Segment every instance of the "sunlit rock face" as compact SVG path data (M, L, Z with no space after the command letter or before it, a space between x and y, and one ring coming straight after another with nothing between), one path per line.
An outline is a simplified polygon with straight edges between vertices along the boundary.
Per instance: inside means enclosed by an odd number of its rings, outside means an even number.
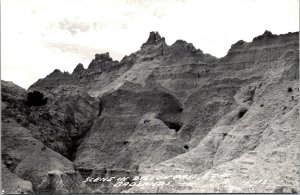
M217 58L204 52L183 40L178 40L169 46L158 32L151 32L148 38L138 51L118 61L113 60L108 53L97 54L86 69L79 63L71 74L57 70L32 85L27 91L10 82L2 81L2 111L2 168L4 176L12 182L3 182L6 192L17 193L46 192L52 193L111 192L220 192L293 193L298 192L299 157L299 121L298 109L299 91L299 53L298 32L279 35L266 31L261 35L255 37L252 42L239 41L232 45L225 57ZM129 177L131 182L134 176L163 178L162 175L171 177L172 182L167 179L161 179L169 185L161 186L148 185L115 187L112 183L103 182L91 185L83 181L89 177ZM29 93L40 95L34 97L43 104L28 104ZM193 179L174 180L177 175L196 175Z

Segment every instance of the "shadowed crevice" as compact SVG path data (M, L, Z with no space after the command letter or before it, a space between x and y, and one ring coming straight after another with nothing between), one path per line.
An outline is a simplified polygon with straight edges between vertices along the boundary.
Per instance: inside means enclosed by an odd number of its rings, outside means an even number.
M180 130L183 125L184 124L180 121L175 118L177 117L173 117L169 115L158 114L156 117L158 119L162 121L169 129L173 129L174 130L177 132Z

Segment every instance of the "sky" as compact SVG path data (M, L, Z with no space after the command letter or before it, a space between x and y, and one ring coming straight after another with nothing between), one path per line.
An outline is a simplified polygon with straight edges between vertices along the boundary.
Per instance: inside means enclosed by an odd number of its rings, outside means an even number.
M230 46L239 40L251 41L255 37L268 30L275 34L299 31L299 0L63 0L1 0L1 80L11 81L20 86L27 89L33 83L49 74L55 69L72 73L78 63L82 63L86 69L96 53L109 52L113 60L120 60L125 56L140 49L141 45L147 40L150 31L157 31L166 39L166 43L170 45L179 39L193 43L195 47L200 49L205 53L209 53L217 57L225 56Z

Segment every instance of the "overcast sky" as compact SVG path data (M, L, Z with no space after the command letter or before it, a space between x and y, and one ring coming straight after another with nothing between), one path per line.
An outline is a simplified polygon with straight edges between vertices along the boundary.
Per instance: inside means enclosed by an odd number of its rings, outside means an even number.
M121 60L123 56L139 50L140 46L147 40L150 31L157 31L166 38L166 42L170 45L178 39L182 39L192 43L198 48L217 57L221 57L225 55L232 44L241 39L251 41L253 37L262 34L266 29L275 34L299 31L299 0L293 0L62 0L1 0L1 79L13 82L23 87L27 88L37 80L49 74L55 69L72 72L78 63L82 63L86 69L96 53L110 52L113 59Z

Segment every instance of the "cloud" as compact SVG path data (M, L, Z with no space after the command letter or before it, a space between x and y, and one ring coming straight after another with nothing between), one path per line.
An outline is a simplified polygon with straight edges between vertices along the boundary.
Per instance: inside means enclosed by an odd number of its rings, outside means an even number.
M63 53L68 53L75 56L78 56L83 59L92 60L92 56L93 56L96 54L104 53L109 52L111 56L113 56L118 59L120 59L124 56L119 52L114 50L108 50L105 48L96 48L85 46L80 45L76 44L64 43L57 42L55 43L49 42L48 41L45 45L49 48L53 48L58 50Z
M166 40L169 45L180 39L193 43L198 48L205 52L220 57L224 56L232 44L241 39L251 41L253 37L263 33L267 29L276 34L298 31L299 27L299 0L293 0L210 0L83 0L68 0L64 1L58 0L2 0L1 34L2 38L1 63L2 78L13 81L24 87L47 75L56 68L71 72L79 61L86 66L94 57L96 53L110 52L112 58L120 60L125 55L137 51L146 40L150 31L158 31Z
M82 56L83 57L90 57L91 54L93 54L97 53L97 49L89 47L82 46L82 45L66 43L54 42L56 43L51 42L47 42L45 45L50 48L52 48L60 50L60 52L64 53L66 52Z
M59 28L62 30L66 30L68 31L73 35L77 34L79 31L82 32L87 32L89 30L90 26L91 25L82 22L78 22L70 21L69 19L65 19L59 22Z

